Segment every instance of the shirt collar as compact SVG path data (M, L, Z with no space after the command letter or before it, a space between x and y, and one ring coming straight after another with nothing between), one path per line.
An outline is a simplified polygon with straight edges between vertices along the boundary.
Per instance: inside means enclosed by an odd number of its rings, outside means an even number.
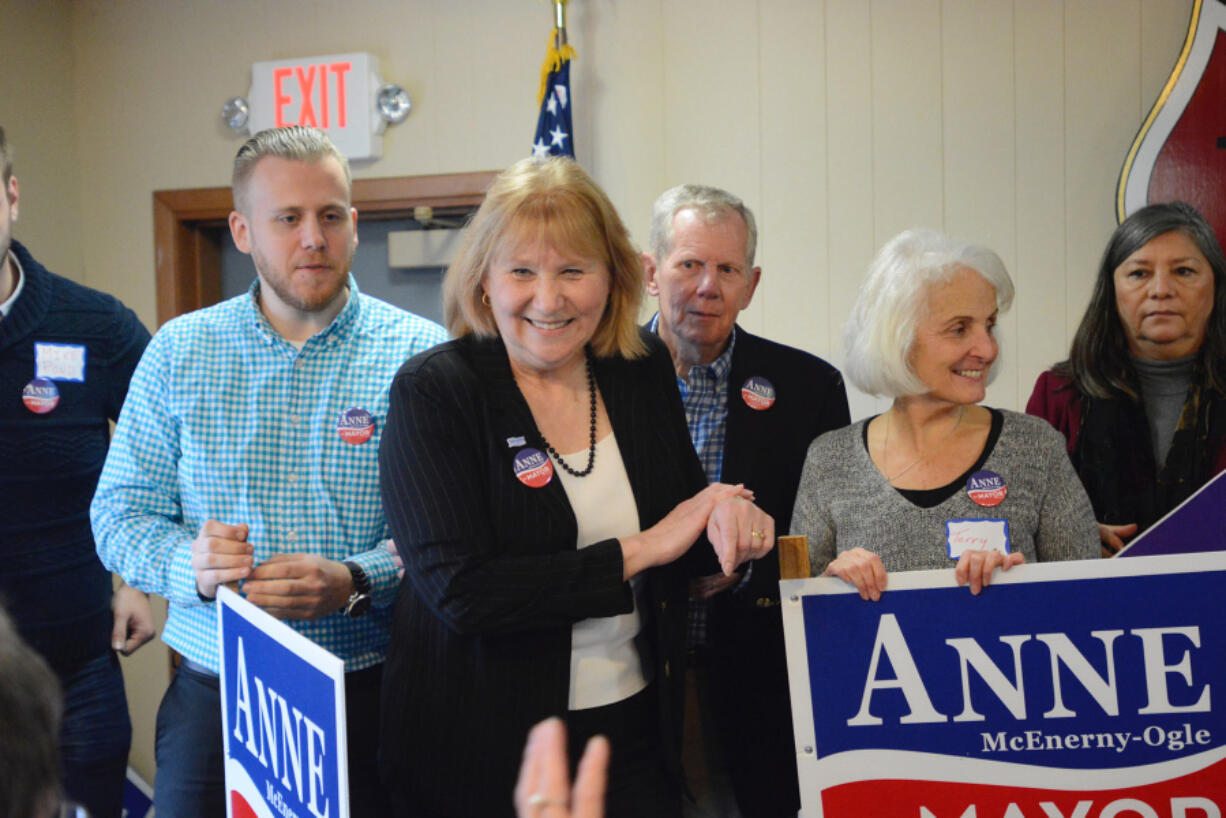
M731 367L731 360L736 340L736 328L734 325L727 348L713 361L704 367L710 370L713 378L718 385L726 383ZM649 324L649 330L658 335L659 313L657 312L653 316ZM685 381L678 376L678 381ZM691 367L692 370L700 367Z
M3 303L0 303L0 317L6 317L12 309L23 289L25 281L25 276L20 263L15 253L9 251L8 258L12 261L16 276L16 284L12 293Z
M730 335L728 346L725 351L710 364L711 368L720 382L726 382L731 368L731 361L736 341L736 330L735 325Z

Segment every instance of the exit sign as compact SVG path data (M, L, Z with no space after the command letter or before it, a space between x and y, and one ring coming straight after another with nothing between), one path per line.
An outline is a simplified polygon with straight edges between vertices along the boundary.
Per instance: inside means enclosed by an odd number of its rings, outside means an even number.
M378 74L378 58L366 53L352 53L286 60L261 62L252 64L252 85L248 95L250 109L249 128L252 134L269 128L299 125L316 127L325 131L340 151L351 159L372 159L382 156L382 133L386 124L377 109L376 97L382 82Z

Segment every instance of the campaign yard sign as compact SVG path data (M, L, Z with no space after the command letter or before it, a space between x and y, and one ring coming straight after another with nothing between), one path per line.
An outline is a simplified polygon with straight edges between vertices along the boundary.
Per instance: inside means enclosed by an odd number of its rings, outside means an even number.
M838 579L791 580L781 583L803 817L816 818L1221 818L1226 802L1226 553L1022 565L998 575L979 597L955 585L951 570L894 573L879 603L865 601Z
M228 818L348 818L349 810L343 661L228 589L218 587L221 670L220 676Z
M1226 470L1217 475L1181 504L1130 542L1117 556L1122 557L1136 557L1163 554L1192 553L1226 550Z

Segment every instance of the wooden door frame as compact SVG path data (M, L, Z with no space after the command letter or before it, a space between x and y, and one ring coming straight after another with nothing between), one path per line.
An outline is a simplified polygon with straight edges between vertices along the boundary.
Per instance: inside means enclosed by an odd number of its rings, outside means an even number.
M220 248L215 231L223 227L234 205L230 187L154 191L153 196L157 313L158 326L184 313L221 301ZM450 208L475 208L480 204L497 171L476 172L354 180L352 187L353 203L363 220L410 218L415 207L428 206L438 210Z

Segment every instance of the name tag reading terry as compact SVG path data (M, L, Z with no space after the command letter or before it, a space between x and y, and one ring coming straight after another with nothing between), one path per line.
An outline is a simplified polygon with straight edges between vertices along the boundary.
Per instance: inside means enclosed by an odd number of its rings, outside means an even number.
M1008 520L1003 519L964 519L960 520L948 520L946 524L949 558L956 560L967 550L988 550L1006 554L1010 553Z

